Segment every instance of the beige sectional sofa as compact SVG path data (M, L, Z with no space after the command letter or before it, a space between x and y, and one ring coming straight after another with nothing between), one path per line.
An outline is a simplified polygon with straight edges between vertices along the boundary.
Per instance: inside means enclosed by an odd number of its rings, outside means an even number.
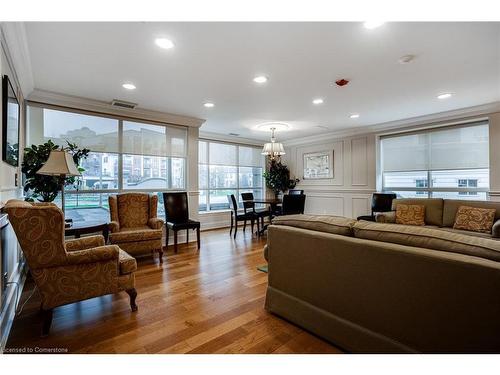
M439 215L429 210L429 224L435 227L413 227L395 224L367 222L332 216L291 215L277 218L269 228L265 257L269 264L269 280L266 298L266 309L308 330L350 352L381 353L423 352L430 353L500 353L500 241L492 239L444 231L438 228L439 224L449 223L452 207L444 205L446 213Z
M420 205L425 205L425 227L436 228L446 231L487 238L500 238L500 202L490 201L457 200L436 198L422 199L415 199L408 198L404 199L395 199L392 203L392 211L381 213L377 213L375 216L377 222L386 223L395 223L395 212L397 204ZM460 206L466 206L482 208L496 208L495 221L491 233L487 233L473 232L453 229L456 213Z

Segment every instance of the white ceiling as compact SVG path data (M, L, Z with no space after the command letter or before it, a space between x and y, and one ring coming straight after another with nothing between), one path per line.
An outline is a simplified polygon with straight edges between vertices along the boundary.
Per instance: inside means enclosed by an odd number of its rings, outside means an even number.
M232 132L248 138L268 139L268 133L256 130L258 124L270 121L288 122L291 127L290 131L277 133L278 140L291 139L325 132L375 124L483 104L500 100L500 23L388 23L374 30L367 30L359 23L108 23L25 23L35 88L94 99L108 101L116 98L139 103L139 107L207 119L202 131L226 134ZM163 50L154 45L154 38L164 36L174 41L175 49ZM267 84L257 85L251 80L258 73L270 77ZM398 59L405 54L417 55L412 63L404 65L398 63ZM341 88L331 84L340 77L352 80L348 86ZM449 100L436 100L436 95L443 92L455 92ZM125 82L133 82L138 88L128 92L120 86ZM317 97L325 98L324 105L316 106L310 102ZM213 101L216 107L209 109L202 107L205 101ZM354 120L349 118L350 113L359 113L361 118Z

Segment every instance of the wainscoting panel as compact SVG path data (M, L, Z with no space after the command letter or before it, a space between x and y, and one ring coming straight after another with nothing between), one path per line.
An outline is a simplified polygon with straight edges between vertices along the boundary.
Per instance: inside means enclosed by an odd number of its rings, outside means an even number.
M339 195L340 196L331 196L317 195L307 194L305 209L306 214L333 215L344 216L344 197Z
M351 140L351 165L352 179L351 186L368 186L368 161L367 144L367 140L366 136L361 138L356 138Z
M370 214L371 209L370 208L370 199L367 197L352 197L352 217L355 218L362 215L366 215Z

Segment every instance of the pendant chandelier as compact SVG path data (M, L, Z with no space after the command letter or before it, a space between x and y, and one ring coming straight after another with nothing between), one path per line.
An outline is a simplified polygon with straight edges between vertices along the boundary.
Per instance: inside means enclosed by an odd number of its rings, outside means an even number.
M281 155L285 155L284 147L283 147L282 143L276 143L275 134L276 127L272 127L270 128L271 132L271 142L269 143L265 143L263 149L261 153L262 155L266 155L272 160L278 159Z

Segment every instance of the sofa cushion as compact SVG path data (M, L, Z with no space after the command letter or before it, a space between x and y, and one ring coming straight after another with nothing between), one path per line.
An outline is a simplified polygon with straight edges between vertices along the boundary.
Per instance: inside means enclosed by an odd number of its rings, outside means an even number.
M428 198L424 199L420 198L404 198L402 199L397 199L393 200L392 206L392 210L395 211L398 204L417 205L425 205L425 224L431 225L442 226L443 210L443 199L439 198Z
M150 212L150 198L149 194L141 193L128 193L124 194L118 194L117 197L118 215L120 227L129 228L148 225L147 224L150 217L149 210Z
M395 222L398 224L411 225L421 226L425 225L425 205L409 205L400 203L396 205L396 218Z
M140 241L144 241L157 239L161 239L163 233L162 229L152 229L147 226L141 226L143 227L125 228L116 233L111 233L110 238L111 242L114 243L133 242Z
M474 236L460 234L439 229L393 224L373 223L360 221L354 224L353 229L354 237L365 239L399 244L409 246L424 248L457 253L479 257L496 261L500 261L500 241Z
M495 221L500 219L500 202L496 201L470 201L445 199L443 209L443 222L442 226L449 227L453 227L455 220L456 214L460 206L465 206L483 208L496 208L495 217Z
M347 236L352 236L352 227L356 222L355 220L339 216L328 215L312 215L299 214L295 215L287 215L276 217L272 222L273 225L283 225L316 231L342 235Z
M451 228L447 227L440 227L442 228L438 228L438 229L449 232L454 233L472 236L483 238L487 238L491 239L494 237L489 233L475 232L471 231L456 229Z
M137 264L135 259L126 252L120 248L119 253L119 260L120 274L123 275L128 274L134 272L137 268Z
M493 224L496 210L493 208L483 208L464 206L460 206L457 212L453 228L458 229L476 232L491 233L491 231Z

